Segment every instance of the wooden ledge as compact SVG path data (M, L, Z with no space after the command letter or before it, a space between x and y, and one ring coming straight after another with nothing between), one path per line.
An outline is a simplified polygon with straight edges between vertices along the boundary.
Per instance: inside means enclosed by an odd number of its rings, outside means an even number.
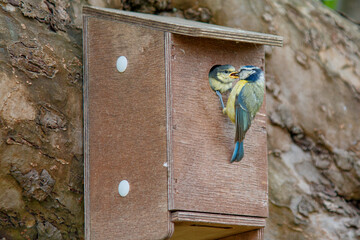
M175 226L175 230L173 235L169 240L194 239L200 240L211 239L218 239L226 237L232 236L251 231L258 229L261 229L265 227L265 218L261 218L242 216L228 215L194 212L177 211L171 213L171 219Z
M88 6L83 6L83 14L93 16L113 19L133 24L138 24L142 26L160 30L161 31L196 37L202 37L251 43L277 46L281 47L283 43L283 38L280 36L247 31L233 28L210 24L193 21L174 17L168 17L149 14L138 13L126 11Z
M171 213L171 222L192 222L211 223L218 224L235 225L248 226L252 226L260 228L265 227L266 222L265 218L243 216L232 215L220 214L204 213L196 212L176 211Z

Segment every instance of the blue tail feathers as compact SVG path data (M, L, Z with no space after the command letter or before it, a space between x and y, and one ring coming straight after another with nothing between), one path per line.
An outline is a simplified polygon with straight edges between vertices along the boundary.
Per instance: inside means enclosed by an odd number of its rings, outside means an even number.
M241 161L244 156L244 153L243 142L239 143L238 140L235 144L235 146L233 154L230 163L231 161L231 163L235 161L237 162Z

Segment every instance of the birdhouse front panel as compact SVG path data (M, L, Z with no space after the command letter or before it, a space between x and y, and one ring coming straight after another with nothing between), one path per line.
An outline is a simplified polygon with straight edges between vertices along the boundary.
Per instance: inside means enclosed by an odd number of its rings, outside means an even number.
M163 165L167 163L167 146L165 84L164 39L164 32L142 28L138 26L95 17L84 18L86 66L85 99L85 140L87 148L85 152L87 161L86 170L86 234L88 239L163 239L171 234L173 227L170 222L168 210L168 168ZM119 183L125 179L130 185L130 190L126 197L121 197L118 191ZM126 57L128 62L126 70L120 73L115 66L120 55Z
M266 126L266 117L265 102L253 121L250 129L247 133L244 142L245 157L239 162L230 163L231 156L234 148L235 127L222 111L218 98L209 85L208 76L210 68L217 64L230 64L237 67L244 65L252 65L264 67L264 46L247 43L242 43L213 39L192 37L174 34L168 34L171 52L169 52L171 79L170 87L171 109L171 118L170 127L172 143L171 148L171 169L170 210L176 210L266 217L268 213Z

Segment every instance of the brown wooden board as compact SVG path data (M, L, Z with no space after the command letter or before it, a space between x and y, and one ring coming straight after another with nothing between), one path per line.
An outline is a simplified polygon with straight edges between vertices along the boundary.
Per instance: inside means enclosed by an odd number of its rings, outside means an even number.
M90 14L98 16L116 19L121 21L140 25L144 27L148 27L162 31L197 37L202 37L236 41L243 42L262 44L277 46L282 46L283 42L283 38L279 36L248 31L216 25L208 24L179 18L159 16L118 10L95 7L84 6L83 11L86 14Z
M264 238L264 228L260 228L262 229L259 229L243 233L234 235L232 236L219 239L220 240L263 240Z
M218 98L209 86L208 73L211 67L216 64L231 64L237 67L250 64L258 66L264 66L264 47L259 45L239 43L212 39L198 38L172 34L169 40L171 44L171 53L168 57L171 61L170 73L171 77L170 95L171 101L171 120L169 129L172 142L170 159L171 165L169 209L173 211L177 210L266 217L268 212L267 169L266 120L265 102L254 120L250 129L247 133L244 143L245 157L241 162L231 164L230 160L234 146L235 127L222 112Z
M175 225L175 230L173 236L169 239L174 240L190 240L194 239L199 240L208 240L213 239L213 240L229 236L235 235L241 236L239 233L253 230L259 227L250 226L228 225L209 223L204 224L200 224L196 222L176 222ZM256 240L254 238L250 240ZM241 238L235 238L238 239L243 239Z
M85 112L85 159L86 163L85 178L86 239L164 239L172 234L173 226L169 218L167 192L167 174L168 168L163 164L167 162L166 149L166 121L164 42L164 33L125 23L85 16L84 20L85 68L84 98ZM119 182L125 179L130 183L130 191L127 197L121 197L117 191ZM118 57L124 55L128 60L128 67L124 73L119 73L116 68L116 61Z
M213 240L237 234L237 236L239 232L244 232L253 230L258 227L249 226L227 225L210 223L204 224L200 224L196 222L176 222L175 225L175 231L173 235L170 239L173 240L190 240L194 239L199 240L208 240L213 239ZM236 239L242 239L241 237Z
M229 225L233 225L253 227L261 228L264 227L266 223L265 218L254 217L242 216L223 214L206 213L198 212L192 212L176 211L171 213L171 220L174 222L188 222L207 223L211 223Z
M216 239L234 235L244 232L265 227L265 218L248 217L242 216L229 215L215 214L192 212L187 212L177 211L172 213L172 220L175 224L175 230L171 240L196 239L196 240L209 239Z

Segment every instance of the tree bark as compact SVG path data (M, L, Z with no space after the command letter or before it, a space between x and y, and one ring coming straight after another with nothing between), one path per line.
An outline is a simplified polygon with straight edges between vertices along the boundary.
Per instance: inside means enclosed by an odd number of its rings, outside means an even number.
M265 234L265 239L360 239L360 52L360 35L359 26L339 16L315 0L298 1L294 0L185 0L137 0L88 0L90 4L105 7L113 7L129 10L175 16L248 30L284 35L284 48L266 48L267 107L268 120L269 178L270 211ZM87 2L62 0L1 0L0 29L0 165L0 237L7 239L83 239L83 160L82 137L82 71L81 6Z
M79 12L81 2L36 0L1 0L0 19L0 157L0 239L83 239L83 161L82 138L82 73L81 16Z

